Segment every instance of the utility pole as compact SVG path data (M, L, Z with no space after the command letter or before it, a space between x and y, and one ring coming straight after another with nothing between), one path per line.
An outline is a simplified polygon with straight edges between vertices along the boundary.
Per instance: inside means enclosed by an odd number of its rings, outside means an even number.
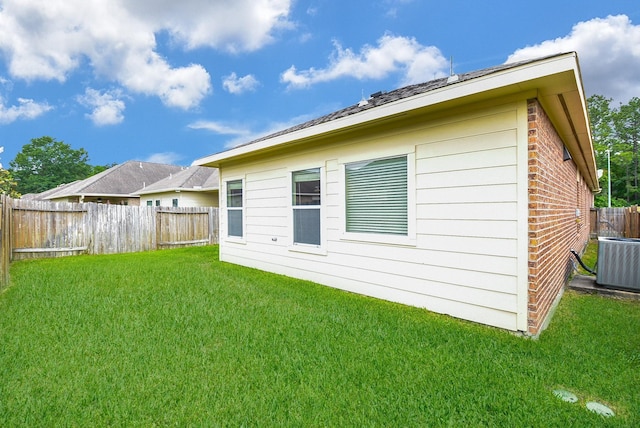
M611 208L611 174L610 155L610 149L606 150L607 156L607 164L608 184L608 207Z

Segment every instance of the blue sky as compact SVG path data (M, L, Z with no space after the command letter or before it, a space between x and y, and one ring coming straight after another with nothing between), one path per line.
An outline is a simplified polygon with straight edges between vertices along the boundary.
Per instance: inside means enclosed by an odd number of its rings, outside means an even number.
M445 1L415 0L65 0L0 0L0 146L5 146L0 161L5 167L29 140L46 135L88 152L91 165L119 163L133 159L187 165L196 159L353 104L375 92L447 75L453 58L454 71L460 73L516 60L577 50L587 95L601 94L614 99L614 105L640 95L640 2L636 0L525 1L511 0Z

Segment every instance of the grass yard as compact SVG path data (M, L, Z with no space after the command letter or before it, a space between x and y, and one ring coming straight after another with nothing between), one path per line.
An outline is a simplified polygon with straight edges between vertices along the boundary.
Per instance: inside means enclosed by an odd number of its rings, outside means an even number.
M597 239L591 239L587 245L584 252L581 257L583 263L592 270L597 270L598 243ZM592 275L584 269L576 261L577 269L577 273L584 275Z
M565 426L640 426L640 303L566 292L550 326L538 340L528 340L509 333L417 309L351 294L311 283L218 262L217 246L109 256L85 256L13 263L11 286L0 295L0 426L470 426L546 427ZM586 410L585 403L594 399L614 409L616 416L607 418ZM564 403L551 393L559 387L577 394L579 403Z

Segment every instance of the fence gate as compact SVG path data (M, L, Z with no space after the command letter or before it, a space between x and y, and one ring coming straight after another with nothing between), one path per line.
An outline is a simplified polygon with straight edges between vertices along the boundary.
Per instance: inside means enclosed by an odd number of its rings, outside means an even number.
M591 224L591 236L613 237L640 238L640 211L638 206L615 208L598 208L592 209Z
M210 210L204 211L199 208L191 208L185 207L180 210L160 208L156 209L156 242L158 248L173 248L196 245L209 245L217 242L217 210Z
M87 209L83 204L59 203L53 203L42 201L30 201L14 200L12 205L12 259L17 260L30 258L53 257L77 254L88 251L88 225L86 221Z

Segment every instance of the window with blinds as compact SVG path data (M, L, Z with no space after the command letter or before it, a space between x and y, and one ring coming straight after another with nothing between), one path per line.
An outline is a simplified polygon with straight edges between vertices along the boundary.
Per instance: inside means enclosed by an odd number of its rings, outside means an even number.
M227 181L227 190L226 194L227 198L227 212L228 236L233 237L243 237L243 185L242 180Z
M321 203L320 182L320 168L302 170L292 172L292 196L293 218L293 242L297 243L315 245L320 245L321 229L321 224L320 207Z
M407 156L401 156L392 158L378 159L352 163L345 165L346 195L346 232L398 235L408 235L408 183Z

